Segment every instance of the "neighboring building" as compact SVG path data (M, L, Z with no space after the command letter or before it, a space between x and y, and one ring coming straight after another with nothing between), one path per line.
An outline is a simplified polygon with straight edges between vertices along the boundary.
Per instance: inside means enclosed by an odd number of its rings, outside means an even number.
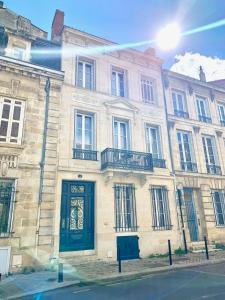
M121 51L107 52L107 46L116 45L106 40L63 25L63 12L56 11L52 29L54 40L61 40L62 46L62 69L65 73L65 79L62 91L61 119L59 147L59 157L57 191L55 214L54 243L54 254L61 257L90 256L102 259L116 259L118 244L123 258L134 258L139 257L145 257L152 253L164 253L168 251L168 239L171 239L174 248L178 248L180 244L180 236L177 221L177 215L174 188L174 179L171 175L171 168L161 75L161 67L162 61L155 56L153 48L143 52L129 49ZM105 46L105 53L96 54L84 51L92 49L97 46Z
M47 33L36 27L27 19L17 15L4 7L0 0L0 134L0 273L4 274L9 271L15 271L26 265L34 265L44 258L48 259L53 243L52 237L54 218L51 209L54 205L54 199L57 164L57 144L59 121L59 114L60 92L63 78L63 74L59 69L59 57L51 61L52 69L42 61L41 55L32 53L32 48L44 48L43 44L58 45L47 41Z
M205 235L211 243L216 242L225 242L225 236L225 154L225 89L214 84L205 82L205 77L200 68L200 76L201 80L194 79L180 74L165 70L164 74L165 92L168 116L168 127L172 151L172 162L176 179L176 188L182 191L182 202L184 218L184 224L188 242L194 247L199 245Z

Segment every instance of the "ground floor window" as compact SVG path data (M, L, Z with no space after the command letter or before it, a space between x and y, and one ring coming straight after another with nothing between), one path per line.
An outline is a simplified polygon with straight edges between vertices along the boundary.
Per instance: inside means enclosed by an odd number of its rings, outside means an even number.
M172 226L171 223L169 208L168 201L168 192L166 188L162 186L154 186L151 188L152 208L152 217L153 217L152 221L152 225L154 230L170 230Z
M216 225L219 226L224 226L225 224L225 196L224 191L220 190L214 190L212 191L212 195L213 201L215 214L216 220Z
M136 231L137 229L136 207L135 193L135 189L133 185L129 184L115 184L114 188L115 192L115 206L116 212L115 210L116 218L116 231Z
M0 178L0 236L6 236L10 233L12 216L12 209L14 197L14 181L12 180L1 180Z

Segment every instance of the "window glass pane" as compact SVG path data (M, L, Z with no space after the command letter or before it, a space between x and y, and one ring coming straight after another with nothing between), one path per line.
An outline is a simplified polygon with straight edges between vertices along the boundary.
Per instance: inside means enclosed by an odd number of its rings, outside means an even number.
M116 80L116 74L113 70L112 75L112 95L115 95L116 97L117 93Z
M120 123L120 149L127 149L127 135L126 124L124 123Z
M11 132L11 137L18 137L19 127L19 123L15 122L12 123Z
M16 106L14 108L13 116L13 120L18 120L19 121L20 120L21 108L22 107Z
M77 115L76 133L76 147L78 148L82 148L82 115Z
M8 122L7 121L3 121L2 119L0 129L0 135L3 136L7 136Z
M14 191L14 186L13 181L7 180L9 181L0 181L0 235L3 235L8 233L10 228L11 214L10 216L11 207Z
M184 108L183 98L181 94L178 94L177 97L178 101L178 105L179 111L185 111Z
M3 105L2 118L7 119L9 118L10 110L10 105L6 104Z
M92 74L92 66L89 64L85 64L85 87L89 89L92 89L92 79L93 81Z
M83 64L84 63L80 62L78 64L78 83L77 81L78 85L78 86L83 87Z
M124 88L124 74L122 73L116 73L118 74L119 82L119 96L124 97L125 93Z

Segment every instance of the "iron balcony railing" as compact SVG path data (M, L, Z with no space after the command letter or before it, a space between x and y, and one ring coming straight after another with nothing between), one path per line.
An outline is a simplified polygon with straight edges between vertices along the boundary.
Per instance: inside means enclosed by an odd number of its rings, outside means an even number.
M160 168L166 168L166 164L165 159L163 159L153 158L153 167Z
M216 175L220 175L222 174L221 169L221 167L216 165L210 164L206 164L207 172L207 173Z
M183 171L192 172L196 172L196 173L198 172L197 165L196 163L188 162L181 162L181 170Z
M89 150L80 149L74 148L73 151L73 159L88 160L98 161L97 160L97 151Z
M108 168L130 169L137 170L149 171L153 171L153 163L152 154L148 153L138 152L133 151L116 149L112 148L106 148L101 154L101 166L102 170Z
M224 126L225 126L225 120L220 120L221 125Z
M178 117L185 118L189 118L189 114L187 112L179 110L174 110L174 115Z
M199 121L207 123L212 123L212 119L209 117L203 115L199 115Z

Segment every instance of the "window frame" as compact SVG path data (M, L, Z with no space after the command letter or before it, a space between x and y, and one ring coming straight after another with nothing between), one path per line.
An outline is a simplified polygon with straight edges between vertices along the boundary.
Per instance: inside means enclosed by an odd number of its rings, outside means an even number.
M20 145L22 144L23 130L24 126L25 110L25 101L19 99L15 99L8 97L2 97L4 96L0 97L0 129L2 121L8 122L6 136L0 134L0 143ZM10 106L9 118L4 118L2 117L4 104ZM12 127L13 123L17 123L18 125L18 133L17 137L13 137L12 134ZM13 119L13 116L15 107L20 107L20 116L19 120ZM16 139L18 141L12 141ZM1 139L4 139L5 137L5 141Z
M192 132L184 130L177 129L177 135L178 149L180 161L180 166L182 163L196 163L196 159L195 154L193 141ZM187 134L188 140L188 144L190 151L190 153L191 161L187 161L186 153L185 149L184 134ZM181 159L180 147L179 146L183 147L182 148L182 155L184 159L184 160ZM180 143L179 140L178 134L180 134L181 138L181 144Z
M214 188L211 192L213 205L214 209L214 212L216 224L217 227L225 227L225 194L224 190L214 190ZM218 213L218 207L216 205L215 193L218 193L220 202L220 204L222 212L220 213ZM219 214L221 214L223 218L223 222L221 225L219 218ZM221 198L222 196L222 200Z
M211 123L212 123L212 121L210 111L208 100L206 97L198 95L195 96L196 102L196 107L197 111L198 119L200 122ZM200 102L201 100L203 104L204 102L204 105L205 115L202 114L202 109L199 105L198 103ZM202 116L204 119L204 117L209 119L209 121L208 122L204 121L201 120Z
M163 151L161 135L161 127L158 125L153 124L145 123L145 131L146 149L147 153L151 153L152 154L152 158L159 159L163 159ZM151 142L152 138L152 136L150 141L150 131L151 129L155 129L156 130L157 144L157 157L154 157L153 155L152 146Z
M154 79L149 76L143 74L142 73L140 77L141 89L141 98L144 103L152 104L156 104L156 84L155 79ZM143 96L143 83L144 85L143 81L147 81L151 83L149 84L145 84L150 87L151 91L147 94L152 95L152 99L148 99L144 97Z
M225 105L221 103L218 103L218 110L220 123L224 126L225 126ZM221 107L223 110L223 114L221 111Z
M113 66L111 66L111 95L113 96L125 98L128 98L128 77L127 70L124 69L119 67ZM121 91L119 87L119 79L118 74L123 74L123 95L121 95ZM113 81L113 72L117 73L116 74L115 88L115 92L114 94Z
M186 95L185 91L183 91L176 89L172 89L171 93L172 93L172 99L173 111L175 115L175 111L177 111L181 112L186 113L188 114L187 103L186 99ZM183 109L181 110L179 106L178 96L181 96L182 98L182 103ZM174 103L175 101L176 108L175 109ZM173 95L175 95L175 100L174 102L174 97Z
M76 87L77 87L89 90L95 90L96 88L96 62L94 59L82 56L77 56L76 59L76 74L75 83ZM92 79L91 86L90 88L86 86L86 68L85 70L86 65L90 65L91 67ZM82 86L80 85L79 84L79 63L82 63Z
M114 149L125 150L131 150L131 137L130 120L120 118L116 117L113 117L112 122L112 129L113 147ZM126 128L126 139L127 145L126 149L119 147L119 143L122 141L119 142L119 135L121 138L120 131L119 129L117 136L118 140L117 139L118 145L118 147L115 147L115 122L119 123L120 124L125 124ZM119 126L118 129L120 128Z

